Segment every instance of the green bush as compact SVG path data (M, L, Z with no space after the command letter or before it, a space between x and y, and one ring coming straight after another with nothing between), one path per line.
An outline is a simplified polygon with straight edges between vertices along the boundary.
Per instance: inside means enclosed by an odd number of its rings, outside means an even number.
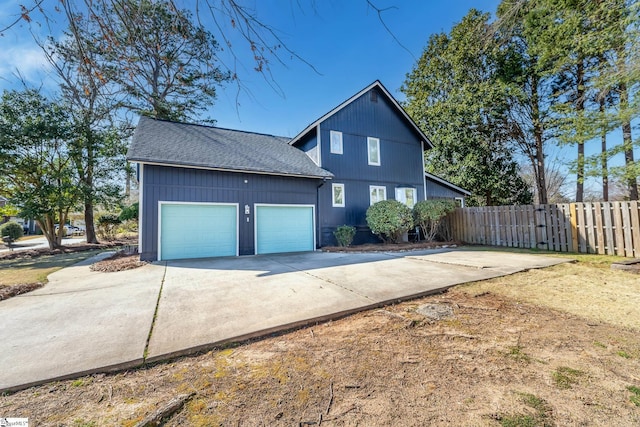
M23 236L23 229L21 225L14 221L10 221L0 226L0 235L3 241L10 247L13 242L14 242Z
M119 216L119 219L123 222L130 220L137 220L139 215L139 205L137 201L129 206L124 207L121 212Z
M454 210L455 210L456 205L454 200L439 199L435 200L426 200L420 201L413 207L413 218L416 224L422 231L427 241L433 240L438 232L441 224L446 215ZM441 230L441 234L449 236L451 233L446 230Z
M372 232L380 237L386 243L397 243L400 239L402 235L413 227L413 219L411 209L399 201L393 200L383 200L371 206L367 209L366 216L367 223Z
M110 214L104 214L98 218L97 223L96 231L98 235L101 239L109 240L113 240L115 239L118 226L122 223L118 215Z
M339 246L346 247L350 246L356 233L356 228L352 226L344 225L337 227L333 233L336 238Z

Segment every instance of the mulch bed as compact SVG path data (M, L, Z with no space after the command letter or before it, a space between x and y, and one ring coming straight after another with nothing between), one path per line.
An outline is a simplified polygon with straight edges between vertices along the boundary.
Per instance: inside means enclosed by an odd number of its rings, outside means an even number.
M17 285L0 287L0 301L19 295L38 289L44 286L44 283L38 282L37 283L23 284L19 284Z
M425 242L403 242L395 244L373 243L374 244L353 245L348 247L334 246L327 246L322 248L322 251L329 252L398 252L422 249L430 249L453 248L461 245L460 241L444 242L423 241Z
M138 254L130 254L124 251L120 251L101 261L95 263L90 266L91 271L110 272L125 271L146 265L148 262L141 261Z

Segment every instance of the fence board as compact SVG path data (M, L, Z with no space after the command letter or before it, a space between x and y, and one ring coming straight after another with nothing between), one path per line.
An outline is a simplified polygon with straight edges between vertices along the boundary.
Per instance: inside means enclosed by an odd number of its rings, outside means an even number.
M633 257L633 252L632 233L630 221L630 211L629 213L630 206L629 202L621 202L622 210L623 227L624 239L624 249L626 257Z
M498 206L474 208L457 208L449 217L453 236L458 240L469 243L488 245L527 248L535 248L565 252L595 253L611 255L615 254L629 257L640 256L640 207L637 201L630 202L606 202L559 204L555 205Z
M614 218L615 246L616 254L620 256L624 256L624 241L623 234L622 213L622 209L621 202L613 202L614 210L613 208Z
M609 202L605 202L603 205L604 227L605 232L606 250L606 255L615 255L615 243L613 229L613 221L612 217L613 213L613 205Z
M584 203L585 209L586 220L587 234L587 253L594 253L596 252L595 248L596 246L594 230L594 220L593 203Z
M631 226L632 230L633 242L634 257L640 257L640 217L639 206L638 201L630 201Z

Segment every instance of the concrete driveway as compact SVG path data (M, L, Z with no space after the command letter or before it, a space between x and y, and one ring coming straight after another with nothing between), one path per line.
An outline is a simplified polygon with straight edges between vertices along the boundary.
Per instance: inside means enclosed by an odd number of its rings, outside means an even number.
M50 275L48 284L44 288L1 302L0 355L0 390L14 390L48 381L130 367L208 348L221 343L240 340L336 317L392 302L437 292L457 284L496 277L528 269L551 266L568 260L542 256L473 250L458 249L386 253L350 254L321 252L162 262L127 271L114 273L90 272L90 260Z

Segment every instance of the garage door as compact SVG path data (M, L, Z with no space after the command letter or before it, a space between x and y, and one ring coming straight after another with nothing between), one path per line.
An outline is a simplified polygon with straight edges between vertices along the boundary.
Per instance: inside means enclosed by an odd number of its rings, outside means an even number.
M159 260L228 256L238 256L238 243L237 204L222 204L160 203L160 213Z
M308 251L315 250L314 215L314 207L307 205L255 205L256 219L255 223L256 231L256 254Z

